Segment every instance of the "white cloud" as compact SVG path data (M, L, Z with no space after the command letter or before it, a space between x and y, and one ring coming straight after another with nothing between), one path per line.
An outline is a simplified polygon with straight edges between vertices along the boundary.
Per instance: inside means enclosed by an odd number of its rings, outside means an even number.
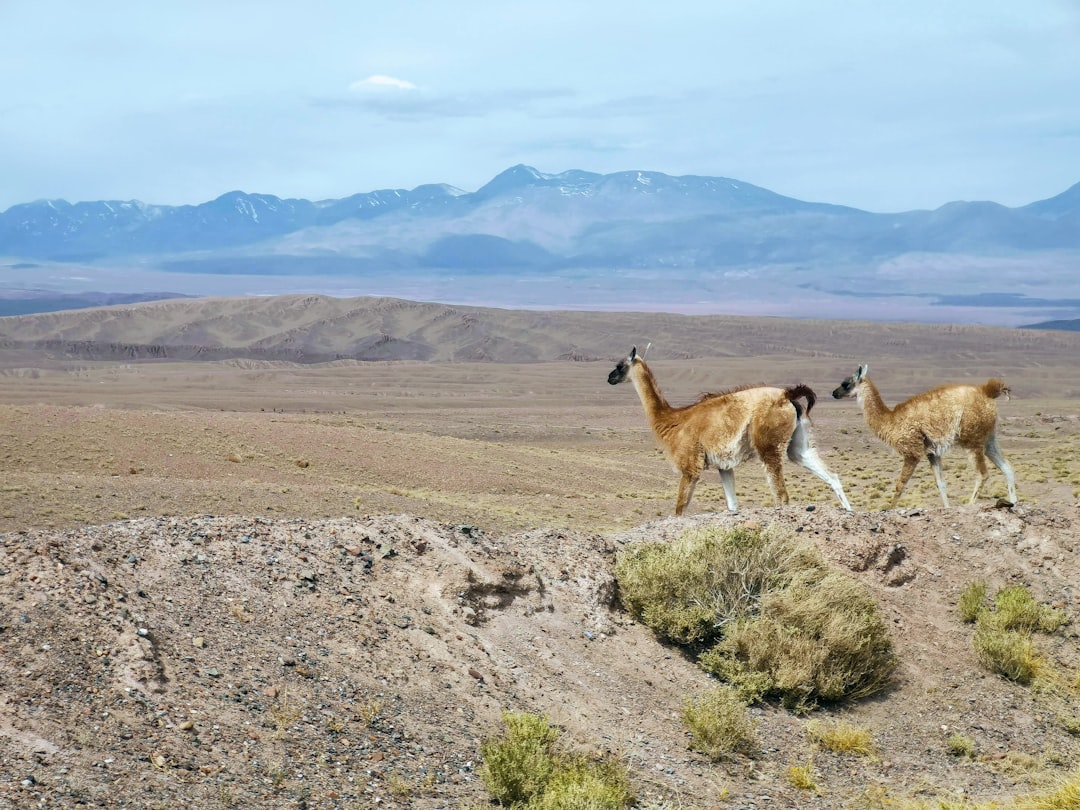
M400 90L412 90L416 89L416 85L406 80L384 75L377 74L355 82L349 85L349 91L361 91L373 88L392 88Z

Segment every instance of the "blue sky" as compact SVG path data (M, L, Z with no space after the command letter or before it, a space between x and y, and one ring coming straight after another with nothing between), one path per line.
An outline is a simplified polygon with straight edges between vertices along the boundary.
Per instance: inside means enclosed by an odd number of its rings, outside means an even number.
M909 0L900 4L858 0L564 1L529 2L309 0L305 3L237 0L169 2L0 0L0 209L35 199L134 199L161 204L200 203L232 189L318 199L441 181L472 192L508 166L524 162L543 172L640 170L733 177L794 197L884 211L935 208L949 201L990 199L1013 207L1057 194L1080 180L1080 3L1075 0Z

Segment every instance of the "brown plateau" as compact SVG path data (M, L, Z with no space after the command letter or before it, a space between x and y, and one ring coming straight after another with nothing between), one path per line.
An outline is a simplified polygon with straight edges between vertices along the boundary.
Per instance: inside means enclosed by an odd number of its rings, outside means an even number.
M1080 702L1080 510L1080 335L995 328L618 313L518 312L393 301L298 297L181 301L0 320L0 807L456 808L488 802L480 777L480 742L499 733L504 710L547 714L573 746L623 761L643 807L870 808L873 797L996 800L1038 791L1080 767L1080 741L1059 720ZM683 652L660 643L619 607L612 561L629 542L670 538L691 525L748 521L797 533L872 589L890 623L901 664L894 687L867 701L821 709L813 717L846 719L873 732L878 756L858 759L814 748L801 718L772 705L753 709L760 751L714 764L691 749L679 715L683 701L715 684ZM704 474L685 516L672 516L678 482L630 386L608 386L607 374L632 346L650 343L649 364L672 405L749 383L809 385L818 395L811 417L818 453L842 481L855 512L841 511L829 486L795 464L784 467L790 504L776 507L760 463L743 463L734 472L741 512L730 515L715 470ZM1018 504L1004 504L1005 480L994 467L976 503L944 509L929 465L918 466L895 509L888 510L901 458L870 432L856 402L828 396L860 363L868 363L883 398L892 404L942 383L1005 379L1012 399L998 399L997 438L1016 472ZM1005 680L981 667L956 607L961 589L978 578L995 588L1021 583L1074 621L1039 644L1074 686L1064 700ZM944 475L958 504L973 490L975 471L960 450L944 456ZM819 792L793 787L787 769L810 763ZM946 741L955 733L974 740L975 758L950 757Z

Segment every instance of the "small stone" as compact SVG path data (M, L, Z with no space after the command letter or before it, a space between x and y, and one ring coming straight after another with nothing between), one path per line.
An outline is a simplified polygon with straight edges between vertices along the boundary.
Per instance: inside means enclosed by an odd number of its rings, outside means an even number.
M178 728L183 731L189 731L193 730L195 725L194 721L189 719L190 720L186 720L179 725Z
M203 637L194 637L192 641L194 647L201 649L205 648L205 641Z

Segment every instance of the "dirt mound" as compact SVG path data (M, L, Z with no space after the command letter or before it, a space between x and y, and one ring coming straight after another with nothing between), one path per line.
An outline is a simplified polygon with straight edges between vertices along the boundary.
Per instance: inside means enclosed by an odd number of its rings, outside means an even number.
M545 713L581 748L615 755L627 764L639 797L701 806L839 807L870 790L993 797L1024 792L1047 776L1068 772L1080 760L1080 743L1059 722L1060 702L989 674L974 661L969 627L956 618L955 601L964 584L981 577L995 587L1019 583L1074 617L1079 607L1080 549L1076 509L970 507L853 514L830 507L766 509L665 519L609 536L551 529L494 537L473 526L441 524L405 515L306 521L231 517L149 518L59 532L39 530L3 535L0 568L0 807L160 806L452 808L487 798L478 774L480 741L498 732L503 710ZM828 709L872 730L880 753L877 759L844 758L812 749L801 719L774 707L754 708L760 752L716 765L689 750L679 714L683 700L713 683L681 651L664 646L620 610L612 571L615 554L629 542L670 537L692 525L745 522L773 525L804 537L871 587L890 619L902 664L895 687L869 702ZM1077 674L1075 624L1044 643L1055 665ZM791 764L812 762L821 793L794 788L784 775ZM954 732L974 738L977 758L949 757L944 742Z

